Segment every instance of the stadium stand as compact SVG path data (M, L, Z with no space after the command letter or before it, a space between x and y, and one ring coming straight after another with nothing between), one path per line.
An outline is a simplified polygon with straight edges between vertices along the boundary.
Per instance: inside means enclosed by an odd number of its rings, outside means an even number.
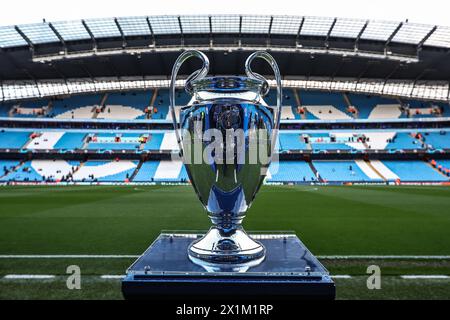
M47 115L49 102L48 100L39 100L35 101L25 101L13 106L8 114L14 117L28 118L41 117Z
M1 181L11 181L34 182L40 182L44 181L49 182L57 182L62 180L69 175L72 174L79 165L79 162L75 161L51 160L34 160L23 163L23 165L1 178Z
M124 120L141 119L145 118L145 113L148 106L149 106L152 95L152 91L145 91L147 92L111 93L106 95L106 99L104 107L98 113L96 118L101 119Z
M337 93L313 91L300 91L299 95L300 95L301 104L307 111L306 115L307 119L334 120L349 120L353 118L349 112L348 114L348 106L347 106L342 93Z
M181 180L183 164L181 161L180 161L161 160L163 161L160 161L153 177L155 181L179 181Z
M448 181L449 179L440 173L427 163L423 161L407 161L396 160L392 161L383 161L383 164L393 172L402 181L441 181Z
M37 134L32 135L32 140L26 145L26 149L33 150L42 150L53 149L57 142L61 139L64 134L64 132L55 132L51 131L53 132L44 132Z
M161 146L164 136L164 134L150 134L148 139L144 147L144 150L158 150L162 147Z
M86 138L86 133L70 132L65 132L61 137L56 143L54 146L54 149L71 150L80 149L83 147L85 136Z
M0 160L0 181L6 181L2 179L6 176L11 172L15 170L15 169L20 163L19 161L9 160Z
M168 183L188 181L188 174L181 162L168 160L178 149L169 106L168 80L173 61L162 51L151 49L144 64L139 54L126 54L133 44L140 48L141 36L130 37L128 33L102 38L96 50L85 49L82 43L96 43L97 31L85 38L60 41L54 35L57 23L51 28L45 27L41 32L56 40L28 48L22 39L31 31L24 26L23 35L16 33L20 46L7 47L8 54L0 57L4 64L9 66L2 76L0 95L0 182L72 182L100 183L105 182ZM397 40L407 33L408 24L399 24L400 32L390 40L394 53L386 56L386 50L378 51L387 42L363 37L357 39L336 37L333 23L325 40L318 33L313 42L334 46L346 53L345 66L326 47L319 60L310 59L302 60L290 50L277 54L284 81L281 115L282 124L278 142L280 161L270 166L266 183L376 183L425 182L448 183L450 174L448 123L450 116L448 83L437 79L448 79L446 66L449 59L440 46L433 46L441 26L424 37L419 57L411 47L410 39ZM210 65L210 74L241 74L245 56L239 49L226 53L236 61L217 56ZM180 17L177 25L186 25L186 34L192 43L214 46L222 40L224 35L213 30L207 37L190 34L193 26ZM181 35L170 33L176 29L159 26L168 36L152 38L156 47L184 49L176 40ZM258 33L256 38L240 29L240 34L230 33L231 40L243 37L249 43L265 48L272 43ZM176 113L193 98L184 89L176 88ZM353 43L364 44L370 49L370 59L355 53ZM277 105L277 91L272 87L263 99L270 106ZM268 28L280 29L285 24L270 17ZM276 34L282 44L292 43L291 35ZM118 68L106 68L98 51L108 54L108 65ZM82 53L78 63L65 57L75 53ZM392 69L392 58L400 59L402 68ZM149 24L158 25L157 21L143 19L146 32ZM110 19L117 28L124 22L120 19ZM370 68L373 58L378 55L376 67ZM309 35L298 32L298 42ZM215 19L210 19L210 28L218 26ZM256 72L266 71L255 64ZM262 21L255 25L256 31L263 25ZM124 49L123 44L129 39L131 44ZM186 71L195 65L185 64ZM301 28L299 19L295 32ZM360 25L354 31L363 32ZM31 75L30 79L25 80L23 75ZM30 48L34 59L29 59ZM413 58L421 63L410 63ZM314 44L313 50L322 50Z
M14 104L12 103L0 103L0 117L9 117L9 113L11 109Z
M371 96L356 94L347 94L348 98L351 105L355 107L358 111L357 116L362 119L385 119L391 117L398 118L401 113L399 109L400 105L397 101L393 99L376 96ZM389 113L384 114L385 110Z
M450 139L449 132L445 131L443 131L438 133L436 132L421 132L422 136L422 141L427 145L434 149L450 149Z
M317 181L317 179L309 164L303 161L286 161L284 162L272 163L269 168L267 176L267 181L272 182L306 182Z
M21 149L28 141L30 137L30 132L19 132L3 131L4 130L0 131L0 149Z
M127 161L123 160L117 161L95 160L91 160L82 164L78 170L73 174L73 181L90 182L124 182L131 177L135 170L138 164L138 161Z
M294 133L280 133L279 138L279 150L281 151L294 150L302 150L307 149L307 145L301 135L302 134Z
M394 137L393 138L389 140L389 142L386 147L387 149L396 150L417 149L424 149L425 145L419 140L415 138L412 134L406 133L396 133Z
M159 164L159 161L145 161L141 166L138 172L132 181L137 182L153 182L154 180L154 176Z
M369 181L371 180L360 168L354 161L313 161L313 165L317 169L318 175L325 181L330 182L334 182L336 181L341 182L350 181L357 182Z
M89 119L93 118L94 114L94 107L99 107L104 96L97 94L86 95L74 96L67 98L57 100L53 102L51 109L51 116L60 119Z
M156 98L154 102L153 109L153 114L152 119L165 119L168 115L168 110L170 101L169 98L169 90L167 89L159 89L161 90L157 90Z

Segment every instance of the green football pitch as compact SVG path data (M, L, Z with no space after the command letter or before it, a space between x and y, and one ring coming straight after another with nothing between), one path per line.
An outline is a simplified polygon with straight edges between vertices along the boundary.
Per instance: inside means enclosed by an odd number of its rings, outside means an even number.
M205 230L211 224L190 186L10 186L0 188L0 299L54 298L69 299L121 298L120 279L102 278L101 275L122 275L127 267L133 262L133 258L65 258L58 255L140 255L163 230ZM322 256L321 260L333 275L350 276L336 279L337 298L393 298L450 298L450 278L403 278L404 275L450 276L450 258L441 257L450 255L450 187L378 186L265 186L259 193L244 222L247 231L268 231L279 230L294 231L315 255ZM79 265L82 273L82 290L68 290L65 283L67 277L66 268L70 265ZM382 287L379 291L366 289L367 267L374 264L380 266L382 275ZM55 275L50 279L20 280L6 275ZM53 255L46 258L38 255Z

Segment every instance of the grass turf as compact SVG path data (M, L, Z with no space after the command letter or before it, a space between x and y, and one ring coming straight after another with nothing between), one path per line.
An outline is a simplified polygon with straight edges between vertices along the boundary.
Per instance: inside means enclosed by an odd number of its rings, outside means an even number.
M210 224L192 189L185 186L170 187L166 186L84 186L32 187L19 186L0 188L0 254L141 254L163 229L180 230L206 230ZM450 189L439 187L413 187L355 186L351 187L279 186L267 186L262 188L244 223L247 230L293 230L315 255L450 255ZM0 274L17 273L41 273L64 274L65 267L74 261L34 260L14 260L0 259ZM383 266L388 274L450 274L448 263L425 262L421 263L392 262L385 261ZM99 261L88 260L81 262L84 274L119 274L131 261ZM13 297L32 297L38 287L47 283L50 287L59 283L57 279L43 284L32 284L28 291L21 281L0 281L0 291L16 292ZM363 275L368 262L354 262L324 261L332 273ZM340 279L342 291L338 288L338 297L401 297L400 293L379 295L362 294L355 279L351 280ZM114 284L92 280L90 288L94 288L82 297L116 297L116 293L104 291L117 289ZM391 278L401 287L406 281L405 288L414 287L413 282ZM440 297L450 296L450 290L435 289ZM428 290L411 289L402 296L407 297L411 290L419 294ZM55 294L55 297L70 298L70 294ZM417 282L420 288L425 282Z

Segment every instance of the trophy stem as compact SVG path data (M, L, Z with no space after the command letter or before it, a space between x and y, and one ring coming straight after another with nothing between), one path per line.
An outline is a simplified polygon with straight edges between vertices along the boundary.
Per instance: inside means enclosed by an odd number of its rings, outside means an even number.
M218 266L223 267L227 265L231 268L238 267L247 267L256 266L264 260L265 254L265 248L261 243L251 238L244 230L241 225L235 225L233 229L224 229L215 225L210 228L206 235L192 243L188 249L188 254L191 261L204 267L213 267Z

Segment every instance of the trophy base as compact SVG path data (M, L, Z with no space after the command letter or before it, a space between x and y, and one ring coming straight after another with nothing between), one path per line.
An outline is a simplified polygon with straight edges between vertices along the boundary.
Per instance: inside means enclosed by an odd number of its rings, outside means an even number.
M245 231L241 228L234 230L229 234L225 234L217 228L213 227L201 238L191 243L188 248L188 255L191 261L203 267L208 271L220 271L225 264L229 266L235 271L244 271L259 264L264 260L265 254L265 248L261 243L248 236Z
M260 297L278 297L282 299L289 297L297 299L335 299L335 286L328 272L303 244L294 233L251 234L252 238L258 240L266 249L265 259L257 265L240 268L232 264L223 264L212 267L195 264L188 258L187 251L194 240L199 239L204 235L195 233L176 233L166 232L161 234L143 254L130 266L125 277L122 282L122 292L125 299L138 299L169 300L175 298L183 297L183 299L200 297L207 298L233 298L256 299Z

